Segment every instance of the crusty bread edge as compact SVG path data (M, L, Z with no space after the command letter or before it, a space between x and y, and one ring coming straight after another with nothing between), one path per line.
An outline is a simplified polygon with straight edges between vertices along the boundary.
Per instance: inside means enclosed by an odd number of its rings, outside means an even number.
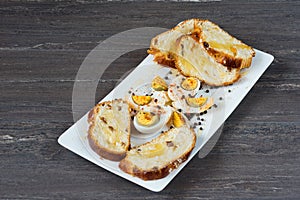
M230 85L239 80L241 76L240 73L240 69L238 68L234 68L230 70L236 70L236 75L232 80L227 82L223 82L220 84L213 83L206 81L200 77L196 76L192 76L200 80L201 82L211 86L225 86ZM175 65L179 72L185 76L191 76L191 75L186 74L182 69L181 67L180 60L179 56L177 54L175 61ZM180 37L176 40L177 46L181 43L180 42L181 38L186 37L190 37L184 35ZM203 43L201 43L194 38L192 37L196 43L200 44L198 45L203 45ZM223 67L229 69L226 66L222 65ZM184 59L186 58L181 58Z
M170 53L171 52L165 53L160 51L160 50L152 48L152 49L147 50L148 53L153 55L154 57L154 59L153 59L156 63L173 68L175 68L175 56Z
M168 32L175 31L181 26L182 26L186 23L191 20L192 20L196 21L200 19L188 19L184 21L183 21L171 29L162 33L161 33L153 38L151 40L149 49L147 51L148 54L152 54L154 57L154 61L158 63L159 64L175 68L175 65L176 55L170 52L163 52L156 48L154 44L157 39L160 35L165 34ZM197 29L195 29L195 22L194 24L194 32L200 31Z
M240 69L250 67L252 62L252 58L255 56L255 52L253 48L230 34L218 25L208 20L194 18L190 19L189 19L182 22L178 25L169 30L158 35L151 40L150 47L147 51L148 53L153 55L154 57L154 61L158 63L159 64L175 68L176 64L176 56L169 52L161 52L159 49L155 48L153 44L156 39L162 34L178 29L179 25L181 25L185 23L187 23L187 21L194 20L194 31L189 35L195 39L195 35L199 38L204 39L201 34L201 32L202 32L200 27L198 27L196 23L200 23L208 21L209 22L216 26L222 31L229 35L233 38L245 45L251 50L251 54L252 56L247 59L243 59L238 57L232 56L221 51L211 48L207 49L208 53L213 57L215 57L216 61L228 68L230 70L233 68L238 68ZM239 78L238 76L234 82L238 80ZM227 83L227 85L228 85L233 83Z
M131 175L142 179L146 181L149 180L154 180L163 178L170 174L174 169L178 168L180 164L187 160L188 158L195 146L196 140L196 135L193 129L190 128L190 130L194 136L193 141L193 142L190 149L178 158L170 162L169 164L157 169L154 169L146 171L137 168L134 164L127 160L126 161L126 157L122 160L121 160L119 164L119 168L126 173L131 174ZM169 132L168 131L163 133L163 134L167 134ZM144 144L142 145L146 145L147 143L151 143L151 141ZM134 147L137 148L139 147Z
M220 56L221 61L219 63L229 68L241 68L239 69L250 67L252 62L252 58L255 56L255 52L253 48L245 43L239 39L235 37L222 28L218 25L213 22L206 19L207 20L203 20L199 19L199 21L200 23L209 22L219 28L219 30L227 34L238 41L247 46L251 51L251 57L248 57L248 59L244 59L237 57L229 55L221 51L219 51L213 48L209 48L207 51L213 56L216 54L219 54ZM202 35L200 31L200 36L204 41L205 39ZM225 60L225 65L223 61L223 60Z
M93 128L94 130L94 118L97 111L97 109L100 105L100 108L104 103L104 105L109 102L112 102L110 101L106 101L98 104L89 112L88 117L88 121L90 124L88 131L88 135L87 138L90 146L93 151L103 158L113 161L119 161L123 159L126 155L126 153L130 147L130 124L129 122L128 131L129 131L128 138L129 143L126 150L123 152L116 152L109 149L103 147L99 145L94 141L96 141L93 136L92 133ZM115 101L123 101L122 99L118 99L116 100L112 100Z

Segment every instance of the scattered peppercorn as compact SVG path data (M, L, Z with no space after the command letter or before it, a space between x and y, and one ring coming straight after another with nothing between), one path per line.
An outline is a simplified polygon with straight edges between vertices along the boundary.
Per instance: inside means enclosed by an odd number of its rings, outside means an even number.
M207 90L205 90L206 93L210 93L209 92L208 88Z

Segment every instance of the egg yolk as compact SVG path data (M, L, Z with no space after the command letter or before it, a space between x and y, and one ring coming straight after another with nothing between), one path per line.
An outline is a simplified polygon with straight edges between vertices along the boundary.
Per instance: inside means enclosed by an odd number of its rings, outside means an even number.
M161 78L162 77L156 76L152 81L151 85L154 90L159 91L164 91L168 90L168 86L166 82Z
M203 105L207 100L207 99L206 97L192 98L188 97L187 99L186 97L187 104L192 107L199 107Z
M138 96L134 95L133 94L132 99L134 102L135 103L138 105L143 106L149 104L151 102L152 98L151 96Z
M181 86L183 89L190 91L196 89L198 85L198 82L196 78L190 77L182 81Z
M173 112L173 125L177 128L181 127L184 123L184 120L182 116L178 113L177 112Z
M150 146L148 146L148 148L143 151L142 154L147 157L151 157L158 156L163 154L165 150L165 146L159 143L155 144L154 144Z
M159 117L153 113L140 111L141 112L138 112L136 116L137 120L137 121L140 125L147 126L151 126L155 124L159 121Z

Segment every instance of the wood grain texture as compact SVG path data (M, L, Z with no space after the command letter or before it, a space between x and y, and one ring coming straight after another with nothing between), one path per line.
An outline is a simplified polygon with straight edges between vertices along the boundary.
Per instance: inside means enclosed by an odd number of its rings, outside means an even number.
M159 2L138 2L72 1L68 2L28 1L0 1L0 95L0 199L300 199L300 111L299 107L300 97L300 55L299 51L300 31L300 1L227 1L212 1L197 3L185 3L165 1ZM220 139L210 154L204 159L194 158L170 184L166 189L159 193L150 192L108 172L87 161L58 145L57 139L63 131L73 124L72 109L72 90L77 70L87 54L102 41L112 35L129 29L148 26L170 28L181 21L193 17L207 18L218 24L229 32L253 47L270 53L275 56L275 60L235 111L226 122ZM144 48L123 55L108 68L98 84L96 100L103 98L115 85L123 74L132 69L147 55ZM88 110L80 109L75 111L83 114Z

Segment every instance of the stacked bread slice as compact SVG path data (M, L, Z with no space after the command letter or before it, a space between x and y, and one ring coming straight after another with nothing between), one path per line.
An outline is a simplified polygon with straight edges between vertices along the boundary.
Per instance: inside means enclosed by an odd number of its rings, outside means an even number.
M114 161L119 161L125 157L128 150L130 146L130 122L129 107L128 103L120 99L108 101L97 104L90 112L89 115L88 120L90 124L88 132L88 140L91 147L97 154L104 158Z
M154 56L154 61L160 64L178 68L185 76L193 76L210 85L219 86L232 84L240 78L240 70L251 65L252 58L255 54L254 50L249 46L232 36L213 23L207 20L194 19L190 19L179 24L174 28L159 35L152 39L148 52Z
M120 162L119 166L123 171L132 175L140 178L144 180L150 180L159 179L164 177L168 175L171 171L175 169L188 158L195 145L196 140L196 136L193 130L186 123L180 127L176 127L169 130L163 133L156 138L151 141L140 146L135 147L130 150L127 154L125 158Z

